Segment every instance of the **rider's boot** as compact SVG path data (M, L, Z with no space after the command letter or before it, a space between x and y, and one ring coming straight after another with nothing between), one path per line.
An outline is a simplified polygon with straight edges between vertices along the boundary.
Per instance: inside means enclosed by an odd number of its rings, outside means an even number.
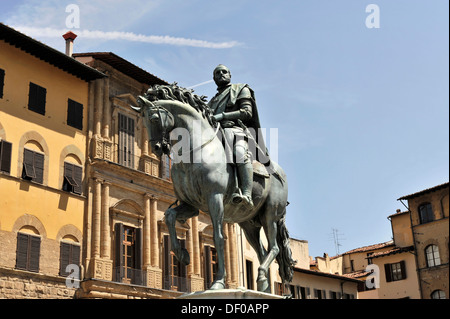
M237 172L239 176L241 183L241 187L242 195L238 194L237 193L233 194L233 202L238 203L242 202L251 209L254 205L252 199L253 175L253 167L251 163L252 162L248 162L243 164L237 165Z

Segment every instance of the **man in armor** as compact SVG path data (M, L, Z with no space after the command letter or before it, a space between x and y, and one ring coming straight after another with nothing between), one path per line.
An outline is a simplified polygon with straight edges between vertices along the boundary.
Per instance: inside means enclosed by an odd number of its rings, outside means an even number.
M208 104L213 113L213 117L215 121L219 122L224 130L226 142L232 147L235 163L240 184L241 193L235 192L232 199L234 203L243 203L249 207L253 207L252 195L253 177L252 155L257 156L249 151L249 141L255 142L255 136L252 136L247 128L252 128L257 131L260 127L253 90L246 84L231 84L231 74L229 69L223 65L219 65L214 69L213 78L217 86L218 93L214 96Z

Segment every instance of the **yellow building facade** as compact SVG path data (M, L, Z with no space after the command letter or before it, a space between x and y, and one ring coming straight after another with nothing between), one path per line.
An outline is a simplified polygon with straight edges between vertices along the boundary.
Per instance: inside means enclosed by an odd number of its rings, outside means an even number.
M84 170L86 147L88 92L89 81L105 76L101 73L63 54L0 23L0 145L1 155L0 178L0 190L3 195L0 204L0 297L71 298L75 289L68 289L65 283L68 274L65 269L68 264L79 265L83 236L83 213L86 202Z

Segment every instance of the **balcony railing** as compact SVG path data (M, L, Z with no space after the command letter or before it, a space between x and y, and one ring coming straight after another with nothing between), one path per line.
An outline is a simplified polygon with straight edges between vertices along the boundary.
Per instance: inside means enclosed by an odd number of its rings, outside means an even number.
M164 279L163 285L164 283L163 288L167 290L177 291L182 292L191 292L191 287L190 282L188 278L175 276L164 276L163 281Z
M121 266L123 267L114 267L115 281L117 282L128 283L130 284L146 286L147 284L147 272L143 270L138 269L128 268Z

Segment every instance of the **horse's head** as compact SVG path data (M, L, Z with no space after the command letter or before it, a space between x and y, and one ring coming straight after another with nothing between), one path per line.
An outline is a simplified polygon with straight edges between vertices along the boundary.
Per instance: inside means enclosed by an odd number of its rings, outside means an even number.
M140 112L143 117L143 120L146 126L152 151L156 156L161 156L163 153L169 155L171 150L170 137L170 133L174 127L174 116L166 109L158 105L157 101L152 103L152 96L147 93L145 96L139 96L137 100L140 107L139 108L133 107L135 110Z

